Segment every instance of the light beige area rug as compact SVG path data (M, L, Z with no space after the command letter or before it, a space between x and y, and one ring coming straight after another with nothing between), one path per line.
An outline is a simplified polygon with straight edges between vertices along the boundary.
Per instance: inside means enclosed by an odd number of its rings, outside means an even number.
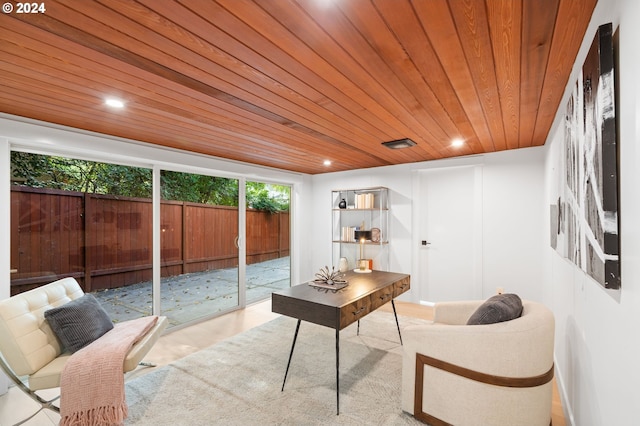
M126 425L363 425L403 425L422 424L401 410L401 383L402 351L393 314L376 311L360 321L360 336L356 335L356 323L340 331L340 415L336 414L335 330L302 321L287 381L283 393L281 388L296 324L296 319L281 317L191 355L126 383L126 393L130 411ZM400 327L425 322L418 319L400 317Z

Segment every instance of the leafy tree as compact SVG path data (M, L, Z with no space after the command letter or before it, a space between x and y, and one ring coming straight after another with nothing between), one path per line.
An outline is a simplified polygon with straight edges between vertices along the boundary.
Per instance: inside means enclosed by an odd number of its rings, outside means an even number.
M94 162L54 156L49 156L17 152L11 152L12 176L15 183L33 187L48 188L99 194L109 194L122 196L147 198L151 197L152 173L150 169Z
M152 198L152 173L151 169L80 160L69 158L26 153L13 151L11 155L13 184L54 189L141 198ZM170 171L161 171L161 193L163 199L215 205L238 206L238 181L233 179ZM290 190L289 186L252 182L248 182L246 192L247 207L255 209L273 212L289 210Z
M290 189L288 186L262 183L256 182L247 182L246 195L248 207L258 210L264 210L273 213L280 211L289 211L290 195Z
M161 190L163 199L184 201L197 203L217 205L238 206L238 180L232 179L169 171L163 171L161 177Z
M94 186L99 193L110 194L114 194L124 196L142 198L151 198L152 194L152 169L100 163L96 163L100 167L96 167L95 174L95 182Z

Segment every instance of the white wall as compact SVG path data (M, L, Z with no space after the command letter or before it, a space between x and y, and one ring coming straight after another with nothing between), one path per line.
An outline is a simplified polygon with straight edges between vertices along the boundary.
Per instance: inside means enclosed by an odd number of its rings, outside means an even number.
M310 229L311 270L306 271L308 280L323 266L332 264L331 229L331 191L338 189L352 189L382 186L390 188L389 201L391 208L389 222L390 262L390 269L399 272L410 273L411 269L410 251L405 250L410 247L411 233L411 189L410 170L405 166L394 166L359 170L348 172L330 173L312 176L313 188L313 204L310 212L313 225Z
M544 148L532 148L520 150L442 160L318 175L312 177L314 196L311 212L313 216L311 234L314 243L311 248L312 268L309 272L308 278L322 266L331 262L331 243L327 235L331 234L330 194L332 189L347 189L377 186L384 186L390 189L391 216L390 230L391 270L412 274L412 289L403 299L418 302L420 292L417 268L413 261L418 245L412 231L414 210L412 204L414 171L466 165L482 165L482 233L483 237L482 288L483 298L495 293L496 287L504 287L506 291L517 293L530 300L541 300L543 285L543 239L542 231L545 218L540 215L540 206L543 202L543 183Z
M484 168L483 185L483 242L484 263L483 268L483 293L486 298L495 293L496 287L503 287L506 292L516 293L526 299L542 301L543 279L543 252L542 248L547 240L543 230L547 216L540 215L539 208L544 199L543 194L544 183L543 178L544 148L533 148L495 154L487 157Z
M556 370L564 405L570 424L582 426L599 425L638 425L640 394L640 339L636 330L640 322L640 207L638 192L640 185L640 151L637 147L640 136L639 122L640 112L638 99L640 86L636 81L640 72L640 51L637 44L640 39L640 3L635 0L600 0L597 6L576 62L569 85L573 84L598 26L611 21L615 30L619 26L619 79L616 83L620 89L617 115L619 119L620 179L621 269L622 290L612 295L571 263L561 257L547 244L545 248L545 302L553 309L556 319ZM548 214L548 207L554 200L555 177L554 168L560 155L563 135L560 123L568 93L566 93L547 143L548 149L545 176L548 189L543 209Z

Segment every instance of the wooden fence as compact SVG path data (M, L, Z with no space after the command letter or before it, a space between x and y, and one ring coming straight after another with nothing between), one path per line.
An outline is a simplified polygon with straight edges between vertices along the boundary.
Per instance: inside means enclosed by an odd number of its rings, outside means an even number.
M11 186L11 294L16 294L63 277L75 277L86 291L119 287L152 279L152 203L150 199L133 198L46 189ZM161 201L161 249L162 277L237 266L239 257L235 239L238 233L238 207L217 206L173 201ZM256 263L289 255L289 212L273 213L248 209L246 222L247 264Z

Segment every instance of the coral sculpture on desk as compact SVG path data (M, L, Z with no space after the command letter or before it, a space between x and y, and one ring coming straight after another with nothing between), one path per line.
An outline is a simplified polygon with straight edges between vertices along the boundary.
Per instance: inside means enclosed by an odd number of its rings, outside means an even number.
M308 284L320 290L324 289L325 292L330 290L335 293L348 285L347 281L339 270L335 270L335 266L330 270L327 265L314 275L316 278Z
M330 271L327 265L323 268L321 268L319 272L315 274L316 278L315 282L316 281L324 282L328 284L340 283L344 283L345 280L340 279L341 273L339 270L335 270L334 266Z

